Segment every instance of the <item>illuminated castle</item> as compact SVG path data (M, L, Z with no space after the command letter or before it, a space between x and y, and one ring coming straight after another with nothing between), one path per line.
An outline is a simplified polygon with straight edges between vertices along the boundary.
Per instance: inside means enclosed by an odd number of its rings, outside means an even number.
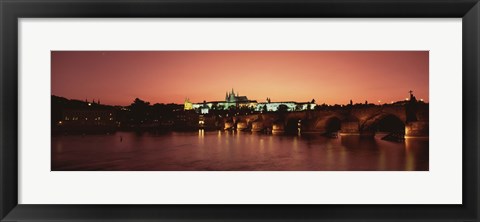
M226 92L225 102L228 103L238 103L247 102L249 101L247 97L245 96L239 96L239 95L238 91L236 97L234 92L233 87L231 93Z
M260 111L264 110L271 111L277 111L279 106L284 105L288 107L288 111L297 111L301 110L312 109L316 106L314 102L311 103L307 102L299 103L291 101L287 102L271 102L269 98L266 102L259 103L255 100L250 100L245 96L240 96L238 92L235 94L233 88L231 92L226 92L225 97L225 101L214 101L199 103L192 103L189 98L186 98L184 104L184 110L194 110L205 115L210 109L225 110L232 108L243 108L247 107L256 111Z
M249 100L246 96L240 96L238 92L237 92L236 96L233 88L231 92L226 92L225 101L212 101L208 102L204 101L203 103L192 103L189 98L186 98L184 104L184 110L196 110L202 113L208 113L208 110L213 108L217 109L222 110L228 109L232 107L249 107L253 109L256 107L257 101L253 100Z

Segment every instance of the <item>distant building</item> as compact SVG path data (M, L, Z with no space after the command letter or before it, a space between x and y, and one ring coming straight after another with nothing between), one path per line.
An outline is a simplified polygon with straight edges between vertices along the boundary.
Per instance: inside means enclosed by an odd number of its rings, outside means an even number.
M176 115L173 126L178 129L193 129L197 127L198 127L199 121L199 116L196 112L192 110L193 111L183 112L178 112Z
M193 103L190 102L189 98L186 98L184 104L184 110L192 110L193 108Z
M203 114L208 114L209 110L209 108L210 110L212 106L209 107L205 102L200 108L200 113Z
M241 96L237 91L236 95L234 89L230 92L226 92L225 101L214 101L199 103L193 103L187 98L184 103L184 110L194 110L198 113L204 114L208 114L209 110L213 109L222 110L226 110L232 107L238 108L247 107L252 109L256 111L261 111L265 110L265 105L267 111L277 111L280 106L284 104L287 108L287 111L299 111L311 109L314 109L316 105L314 102L295 102L291 101L285 102L271 102L270 99L263 103L259 103L255 100L250 100L245 96Z
M261 111L265 110L265 105L266 107L266 111L277 111L281 105L282 105L286 106L288 110L286 111L295 111L312 110L316 107L316 103L300 102L287 101L285 102L270 102L257 103L255 111Z
M233 89L232 90L229 94L229 92L226 92L225 103L226 107L235 106L239 104L247 104L251 101L245 96L240 96L238 91L236 96L235 93Z
M213 109L224 110L228 109L232 107L249 107L255 109L257 101L253 100L249 100L246 96L240 96L238 92L237 92L236 96L233 88L231 92L226 92L225 99L224 101L212 101L200 103L193 103L187 98L184 103L184 110L195 110L199 113L204 114L208 114L209 110Z
M85 109L67 109L63 110L62 115L62 119L57 122L57 126L65 129L74 130L81 130L98 129L102 128L106 129L110 128L114 128L117 126L116 117L114 110L89 107Z

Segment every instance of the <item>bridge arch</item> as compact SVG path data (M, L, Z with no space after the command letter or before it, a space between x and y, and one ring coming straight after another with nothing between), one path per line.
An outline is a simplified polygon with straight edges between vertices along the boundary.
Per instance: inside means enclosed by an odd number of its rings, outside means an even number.
M324 128L326 133L333 133L337 132L341 130L342 120L336 116L331 116L333 117L328 118L325 123L325 128Z
M402 116L394 115L396 114L389 113L383 112L385 113L380 113L371 117L361 125L361 131L366 132L372 132L370 133L381 132L392 133L405 134L405 127L406 125L405 120L402 119Z
M306 120L299 118L288 118L290 119L286 119L285 127L285 131L289 133L298 133L298 129L302 129L303 126L304 128L303 124L306 124Z
M329 114L331 115L322 116L318 118L311 122L313 130L318 132L327 133L337 132L341 130L342 126L342 125L348 118L347 116L339 114L333 113ZM357 129L358 131L358 126Z

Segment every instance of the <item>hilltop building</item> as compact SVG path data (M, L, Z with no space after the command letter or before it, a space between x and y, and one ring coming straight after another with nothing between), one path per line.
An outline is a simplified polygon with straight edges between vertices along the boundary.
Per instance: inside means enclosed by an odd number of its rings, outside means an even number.
M283 105L287 107L289 112L290 111L295 111L312 110L316 107L316 103L300 102L287 101L285 102L267 102L269 101L262 103L258 103L256 106L255 111L264 111L262 110L271 111L277 111L281 105ZM266 107L266 108L263 107L267 106Z
M248 96L239 96L241 95L233 90L230 92L226 92L224 101L211 101L209 102L205 101L201 103L192 103L189 98L186 98L184 104L184 110L194 110L198 113L207 114L211 109L224 110L230 109L231 107L240 108L247 107L253 110L258 111L277 111L281 105L285 105L288 109L288 111L299 111L311 109L314 109L316 105L313 101L311 102L296 102L292 101L282 102L273 102L268 98L266 102L260 102L260 103L255 100L251 100L246 97Z
M52 117L55 121L52 126L53 130L74 131L81 131L85 132L96 131L111 131L118 127L119 123L117 117L117 111L115 107L103 105L100 105L100 100L90 102L87 100L83 101L75 100L70 100L60 97L52 96Z
M258 101L253 100L249 100L246 96L240 96L238 92L237 92L236 96L233 88L231 92L226 92L225 101L211 101L207 102L205 101L201 103L192 103L189 98L186 98L184 104L184 110L195 110L200 113L204 114L208 113L208 110L213 109L224 110L228 109L232 107L249 107L254 109Z
M193 103L191 103L189 98L186 98L184 104L184 110L192 110L193 108Z

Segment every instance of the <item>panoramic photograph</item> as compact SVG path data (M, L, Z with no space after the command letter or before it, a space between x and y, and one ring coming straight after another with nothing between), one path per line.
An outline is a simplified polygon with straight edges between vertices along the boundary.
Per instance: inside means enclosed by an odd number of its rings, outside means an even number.
M429 171L429 51L238 51L51 51L51 171Z

